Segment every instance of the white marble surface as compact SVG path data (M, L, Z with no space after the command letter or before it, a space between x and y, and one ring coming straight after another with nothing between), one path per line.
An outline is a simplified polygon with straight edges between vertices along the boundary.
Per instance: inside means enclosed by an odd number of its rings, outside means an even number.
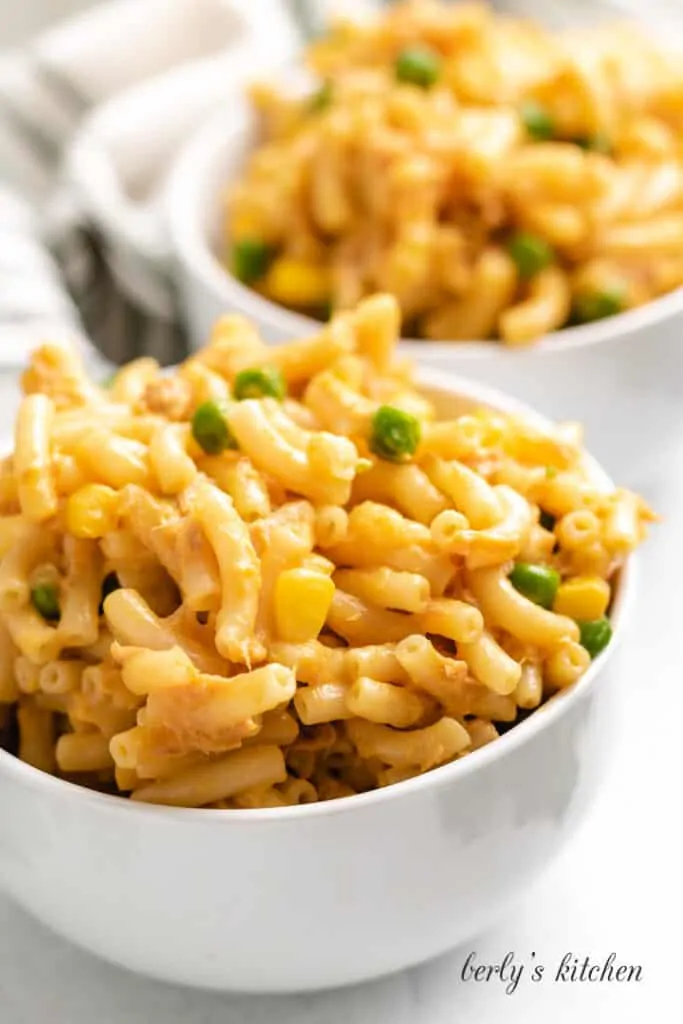
M668 481L659 481L647 494L665 517L643 553L640 596L627 645L619 717L614 723L616 751L590 818L561 859L497 929L459 951L414 971L350 990L289 998L228 996L196 992L149 982L101 963L52 936L0 895L0 1023L10 1024L188 1024L457 1024L500 1024L507 1022L570 1024L640 1024L649 1019L668 1024L683 1019L683 995L680 984L680 918L683 906L681 819L680 727L683 720L683 541L679 524L683 521L683 440ZM552 982L552 975L563 954L569 952L598 961L615 951L618 962L643 965L640 984ZM499 980L479 984L459 979L463 963L472 949L482 961L498 962L508 951L528 965L533 951L546 968L546 980L533 985L526 969L514 994L506 995ZM0 378L0 436L7 433L15 402L10 381Z

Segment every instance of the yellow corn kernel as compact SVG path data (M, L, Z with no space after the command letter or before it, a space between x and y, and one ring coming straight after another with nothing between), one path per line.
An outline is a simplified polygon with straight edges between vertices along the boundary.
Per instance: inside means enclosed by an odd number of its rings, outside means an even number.
M562 584L559 588L553 606L554 612L574 619L591 621L603 617L609 604L610 596L610 588L608 583L599 577L585 576L572 579Z
M308 307L323 304L329 299L331 288L330 274L327 268L283 255L274 262L264 280L264 291L273 300L289 306Z
M66 506L66 522L67 532L76 537L83 539L97 539L116 529L118 524L118 493L109 486L94 483L83 486L68 498Z
M292 643L303 643L317 637L324 625L335 591L334 583L329 577L319 572L304 568L284 570L277 578L274 595L275 619L278 638L282 641Z

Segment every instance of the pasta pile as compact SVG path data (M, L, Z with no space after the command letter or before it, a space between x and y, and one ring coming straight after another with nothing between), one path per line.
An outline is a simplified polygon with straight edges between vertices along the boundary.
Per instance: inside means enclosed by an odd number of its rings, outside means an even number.
M331 311L351 308L363 297L380 290L397 296L402 311L402 335L437 340L497 340L520 347L564 326L593 321L645 303L683 284L683 59L663 52L639 27L621 24L553 33L526 21L497 16L483 4L445 4L429 0L403 0L366 25L341 22L309 50L308 63L319 79L318 90L303 97L288 89L259 86L252 91L264 134L228 199L225 224L229 266L236 276L275 302L325 320Z
M574 427L551 430L453 398L438 410L411 383L411 368L394 357L400 317L394 298L378 294L323 326L318 335L270 349L246 320L233 314L219 321L207 346L168 375L147 357L121 368L107 389L88 382L73 352L48 345L36 351L25 373L13 454L0 463L0 728L5 746L37 769L140 801L194 807L242 808L279 806L347 796L406 779L476 750L581 675L609 641L612 586L624 557L639 544L652 515L638 496L622 489L607 493L593 483Z

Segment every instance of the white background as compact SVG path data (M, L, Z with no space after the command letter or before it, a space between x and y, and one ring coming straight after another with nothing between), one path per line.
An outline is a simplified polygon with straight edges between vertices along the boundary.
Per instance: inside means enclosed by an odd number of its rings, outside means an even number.
M680 954L683 901L682 783L683 671L683 436L680 450L670 464L669 477L647 491L666 521L655 528L641 558L640 593L624 650L620 705L613 727L614 752L592 814L561 859L497 929L461 950L423 967L386 980L340 992L288 998L228 996L195 992L150 982L102 964L49 934L0 895L0 1024L284 1024L503 1024L516 1021L532 1024L634 1024L675 1024L683 1019ZM546 967L547 980L534 986L526 969L514 995L505 995L500 982L464 983L458 978L468 951L476 949L479 960L496 962L511 950L519 961L529 962L532 951ZM550 979L564 952L598 961L615 951L618 963L641 964L643 979L639 984L553 983ZM0 378L0 436L7 433L12 415L14 385Z

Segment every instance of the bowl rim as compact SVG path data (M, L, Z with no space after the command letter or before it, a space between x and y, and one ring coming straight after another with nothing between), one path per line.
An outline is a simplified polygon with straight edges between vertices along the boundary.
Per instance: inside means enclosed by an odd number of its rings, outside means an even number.
M523 746L542 730L560 719L592 688L622 640L635 595L639 555L631 554L619 571L619 585L610 615L614 630L613 638L603 653L595 659L577 683L553 696L522 721L514 725L495 741L460 758L413 777L382 788L333 800L283 807L228 810L174 807L142 803L117 795L98 792L42 772L0 748L0 773L19 785L83 803L96 809L127 815L138 815L197 823L234 822L259 824L309 819L353 812L394 800L453 785L473 772L482 769ZM547 427L551 421L522 402L490 386L480 384L462 376L421 368L418 375L418 384L422 388L487 405L513 415L520 414L538 425ZM587 455L588 465L602 486L612 488L615 484L593 456Z
M217 201L217 194L208 194L204 184L207 178L212 179L220 162L224 162L233 147L240 146L250 129L248 107L243 99L231 119L223 112L206 123L192 138L181 154L170 175L164 203L175 263L179 266L185 287L195 290L199 284L228 311L236 308L259 324L265 325L282 336L305 336L320 330L322 323L304 314L293 311L268 299L238 280L220 261L202 227L202 217L207 201ZM562 328L526 346L506 346L491 340L435 341L404 337L400 341L403 351L409 354L478 360L540 356L593 346L649 328L683 312L683 285L639 307L590 323Z

